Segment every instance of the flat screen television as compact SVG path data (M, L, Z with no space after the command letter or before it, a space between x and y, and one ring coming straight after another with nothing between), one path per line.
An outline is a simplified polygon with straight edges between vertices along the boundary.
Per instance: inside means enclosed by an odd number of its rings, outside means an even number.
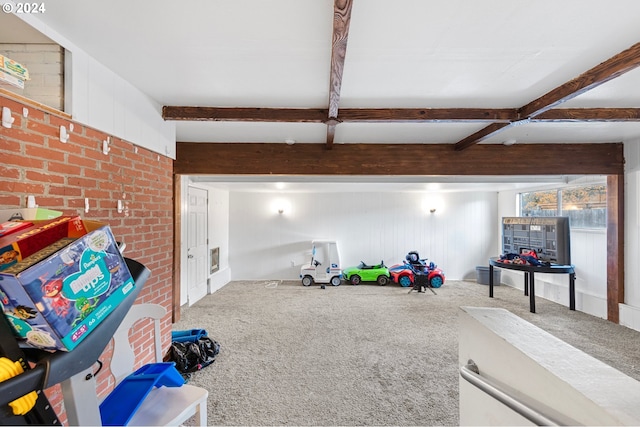
M502 254L513 253L521 254L524 250L534 250L540 260L561 265L570 265L571 261L569 217L502 217Z

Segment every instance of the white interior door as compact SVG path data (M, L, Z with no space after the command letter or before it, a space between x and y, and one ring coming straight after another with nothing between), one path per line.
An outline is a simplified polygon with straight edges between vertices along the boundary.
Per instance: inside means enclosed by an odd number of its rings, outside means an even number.
M187 282L188 303L189 307L207 294L207 278L209 274L208 249L208 191L206 190L189 186L188 191L187 238L187 260L186 264L187 272Z

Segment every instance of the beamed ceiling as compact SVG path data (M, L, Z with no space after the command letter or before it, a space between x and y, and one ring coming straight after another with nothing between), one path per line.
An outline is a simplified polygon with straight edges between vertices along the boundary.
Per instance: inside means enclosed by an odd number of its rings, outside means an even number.
M185 174L314 175L482 175L619 174L623 171L622 141L640 141L640 25L640 2L633 0L589 1L579 0L516 2L509 0L285 0L193 1L177 4L165 0L113 1L60 0L37 18L133 84L162 106L163 119L177 123L176 172Z
M304 178L315 175L358 179L410 177L411 182L430 181L440 176L467 176L472 183L534 176L607 175L607 289L608 319L618 322L618 304L624 301L624 163L622 142L640 143L640 1L634 0L300 0L192 0L181 2L162 0L55 0L46 3L46 14L18 17L47 28L69 41L64 48L80 48L155 101L165 120L175 122L177 142L174 172L203 180L229 176L260 180ZM97 103L106 99L97 87L89 89ZM0 25L0 40L7 40L6 25ZM176 256L174 269L179 272L180 260Z

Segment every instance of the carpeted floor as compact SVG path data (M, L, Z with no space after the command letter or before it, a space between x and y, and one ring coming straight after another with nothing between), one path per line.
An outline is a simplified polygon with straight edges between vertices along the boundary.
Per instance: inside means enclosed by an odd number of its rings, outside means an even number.
M458 425L458 318L461 306L502 307L640 381L640 333L539 298L536 299L537 314L529 313L528 299L518 290L505 286L495 287L494 299L488 298L488 287L473 282L448 281L433 294L412 292L397 285L379 286L372 284L329 286L323 291L318 286L304 287L297 281L231 282L182 312L182 319L173 326L175 330L203 328L222 346L215 363L191 376L190 383L209 389L208 419L209 425L379 425Z

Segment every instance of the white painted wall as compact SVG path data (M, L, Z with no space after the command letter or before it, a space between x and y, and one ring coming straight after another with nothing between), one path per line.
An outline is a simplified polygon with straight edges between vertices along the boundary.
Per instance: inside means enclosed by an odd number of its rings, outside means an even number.
M576 309L601 318L607 318L607 302L606 265L607 244L606 230L592 230L571 228L571 258L576 270ZM564 305L569 306L569 279L567 274L535 274L535 289L537 295ZM525 190L499 192L498 201L499 209L497 223L496 236L499 253L501 250L501 218L507 216L517 216L517 194ZM501 269L501 282L522 289L524 280L523 273ZM540 188L531 188L535 190Z
M229 191L219 189L206 185L200 185L209 190L209 249L220 247L219 270L209 276L209 293L212 293L221 288L231 280L231 271L229 265Z
M343 267L355 265L360 261L375 263L383 260L388 265L402 262L407 252L414 250L438 264L449 279L475 278L475 266L487 264L488 258L498 252L496 234L497 212L497 192L444 193L428 195L421 193L388 193L290 193L280 194L253 192L230 192L229 263L233 280L299 279L300 266L310 260L310 242L315 239L337 239ZM289 203L290 209L280 215L272 205L277 198ZM431 214L423 208L427 197L439 205L435 213Z
M129 141L135 144L174 159L176 147L175 142L176 136L175 123L163 121L161 111L162 105L153 100L90 56L70 41L37 19L37 15L22 14L15 15L60 45L65 49L65 112L71 114L74 120L91 127Z
M625 290L624 299L625 303L620 305L620 323L633 329L640 330L640 265L638 261L640 257L640 140L624 143L625 167L625 210L624 214L625 220Z

